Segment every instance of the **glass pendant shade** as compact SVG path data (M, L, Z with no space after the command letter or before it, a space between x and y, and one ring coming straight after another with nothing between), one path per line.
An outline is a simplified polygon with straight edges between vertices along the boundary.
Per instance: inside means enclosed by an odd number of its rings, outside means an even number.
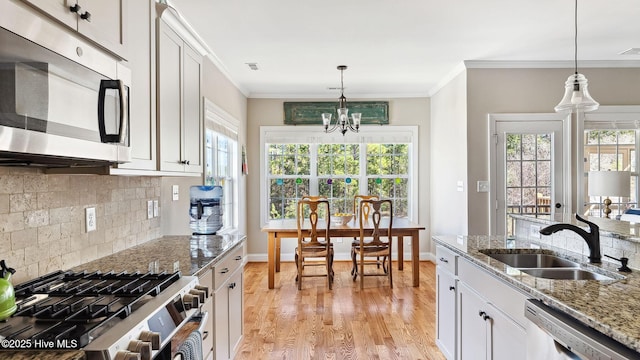
M598 109L599 105L590 95L588 91L588 81L584 75L579 73L576 73L568 77L565 83L565 93L560 103L554 108L556 112L570 112L574 110L579 110L584 112L591 111Z

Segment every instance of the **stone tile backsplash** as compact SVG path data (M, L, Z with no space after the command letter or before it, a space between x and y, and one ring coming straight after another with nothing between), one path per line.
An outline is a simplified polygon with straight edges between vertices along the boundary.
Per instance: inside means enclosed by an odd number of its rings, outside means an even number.
M65 270L145 242L161 236L160 217L147 219L147 200L160 200L160 177L85 175L70 175L44 174L41 170L30 168L0 168L0 259L5 259L7 265L17 270L11 281L15 284L58 270ZM96 207L97 230L87 233L85 227L85 211L86 207Z

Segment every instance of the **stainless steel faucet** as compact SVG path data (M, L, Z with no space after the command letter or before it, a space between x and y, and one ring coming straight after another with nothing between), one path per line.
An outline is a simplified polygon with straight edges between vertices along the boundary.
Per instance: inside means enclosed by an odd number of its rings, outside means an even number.
M558 231L565 230L570 230L575 232L581 236L584 239L588 246L590 251L589 260L592 263L601 263L601 254L599 237L599 227L595 224L581 217L576 212L576 219L587 224L591 228L589 232L573 224L561 223L551 225L544 228L539 231L542 235L550 235Z

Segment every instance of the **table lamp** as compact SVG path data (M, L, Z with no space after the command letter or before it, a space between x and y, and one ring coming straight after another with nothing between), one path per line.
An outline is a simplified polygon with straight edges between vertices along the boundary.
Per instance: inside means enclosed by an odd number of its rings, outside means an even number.
M603 203L605 207L603 211L607 219L612 210L609 207L612 202L608 196L628 197L630 193L630 171L592 171L588 173L588 192L589 196L607 196Z

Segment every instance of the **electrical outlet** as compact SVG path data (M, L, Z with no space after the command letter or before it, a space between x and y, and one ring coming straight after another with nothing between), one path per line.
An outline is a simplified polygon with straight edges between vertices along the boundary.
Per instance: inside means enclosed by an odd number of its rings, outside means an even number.
M179 200L179 185L172 185L172 200L175 201Z
M159 204L158 200L154 200L153 203L153 217L158 217L159 215Z
M94 207L90 207L85 209L85 220L86 232L88 232L95 231L97 227L96 222L97 222L95 209Z
M540 231L540 225L532 225L534 224L530 225L530 236L533 238L540 239L541 235L539 231Z
M147 203L147 218L149 219L153 218L154 210L154 205L152 200L148 200Z

